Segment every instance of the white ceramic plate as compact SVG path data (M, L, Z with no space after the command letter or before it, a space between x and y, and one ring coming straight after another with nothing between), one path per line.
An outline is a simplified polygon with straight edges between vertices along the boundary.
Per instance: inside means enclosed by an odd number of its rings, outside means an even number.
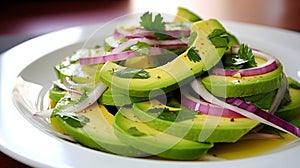
M101 25L92 25L72 28L44 35L30 40L15 47L1 55L0 70L0 85L1 89L0 96L0 147L1 151L18 160L31 166L38 167L102 167L111 168L130 167L151 168L155 167L172 168L197 168L204 167L208 168L241 167L271 167L275 168L284 167L297 167L299 164L298 158L300 154L300 148L299 141L285 146L274 152L260 156L243 159L227 161L207 162L183 161L163 161L144 159L139 159L124 157L92 150L61 139L52 134L52 130L47 124L32 117L32 113L41 108L42 96L50 86L49 81L56 79L53 66L76 50L84 46L93 46L97 41L101 41L105 36L111 34L113 29L114 24L105 26L95 34L94 33ZM226 28L249 46L254 47L274 55L283 63L285 72L290 76L300 81L300 68L299 64L300 42L300 33L274 28L250 24L222 21ZM17 88L18 92L13 94L13 88ZM12 100L17 104L18 108L14 105ZM16 87L16 80L20 80Z

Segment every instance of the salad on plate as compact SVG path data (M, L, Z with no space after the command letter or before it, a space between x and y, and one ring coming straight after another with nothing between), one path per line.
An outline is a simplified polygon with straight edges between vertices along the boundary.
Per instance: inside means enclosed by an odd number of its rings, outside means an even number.
M104 41L89 48L81 48L68 56L54 67L57 77L49 91L50 107L46 110L34 113L34 117L45 117L56 131L60 133L60 137L93 149L124 156L141 158L183 160L212 160L233 159L262 154L271 151L300 137L300 83L284 74L284 66L276 57L240 42L237 37L226 29L219 20L213 18L209 19L203 19L191 11L179 6L177 13L172 21L165 21L163 15L147 12L140 16L139 26L127 26L121 25L114 28L114 33L102 40ZM259 150L252 150L253 146L265 146ZM237 151L243 151L243 156Z

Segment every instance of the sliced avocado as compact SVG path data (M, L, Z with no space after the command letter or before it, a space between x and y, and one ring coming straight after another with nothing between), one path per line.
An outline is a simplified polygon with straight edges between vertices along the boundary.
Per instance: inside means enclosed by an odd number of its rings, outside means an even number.
M201 21L202 19L202 18L198 16L198 15L186 8L182 7L178 7L177 9L177 13L173 21L174 22L194 22Z
M70 95L67 94L57 105L54 114L52 114L56 119L59 125L63 128L65 132L81 144L88 147L99 150L117 154L121 155L137 157L146 155L145 153L135 149L123 143L115 136L114 131L112 125L114 118L114 116L108 112L104 106L102 105L95 104L89 107L88 109L75 113L78 117L79 115L86 119L87 122L85 124L74 126L76 125L67 120L71 118L66 118L60 115L56 115L59 111L59 109L63 109L66 105L70 103Z
M157 114L151 113L151 109L169 108L170 109L175 108L167 106L155 100L144 102L134 103L133 108L134 108L133 112L140 120L144 122L148 125L153 128L179 137L183 137L188 140L204 142L213 142L211 143L220 142L235 142L252 129L260 123L248 118L228 118L224 117L214 116L199 114L195 116L195 118L179 121L171 121L165 120L157 116ZM177 110L181 110L179 107Z
M144 101L148 99L148 97L136 97L125 95L127 94L120 93L116 91L112 91L111 87L110 89L109 87L102 95L98 101L101 104L105 105L118 106L122 106L130 104L137 102L139 102Z
M289 88L289 92L291 99L291 101L287 104L279 108L277 112L275 112L275 115L280 116L278 117L282 118L286 120L290 120L293 119L298 116L300 115L300 89L296 89L291 87Z
M202 78L197 79L201 80L204 85L210 92L216 96L223 97L242 97L255 95L263 93L266 93L275 90L281 86L283 81L283 74L282 65L280 64L277 69L268 73L253 76L235 77L231 76L209 75Z
M118 137L125 143L130 145L149 154L150 155L154 155L169 159L182 160L192 160L196 159L202 155L206 154L209 149L213 147L213 144L209 143L201 143L187 140L162 132L156 130L150 127L144 123L139 121L136 117L132 112L131 108L121 108L116 115L114 123L115 132Z
M189 49L179 56L172 61L164 65L155 68L149 69L143 69L149 73L150 77L146 79L132 78L124 78L113 75L112 71L125 69L126 68L110 61L106 62L100 71L100 80L106 84L114 89L117 89L124 93L132 96L141 97L148 97L151 91L151 95L157 95L162 94L162 90L166 92L173 90L178 87L177 85L184 80L190 78L194 78L194 75L198 76L209 69L217 63L221 58L227 48L223 47L216 48L213 44L208 37L215 29L225 31L224 27L215 19L208 20L196 22L192 25L191 31L196 33L197 35L190 48L197 52L201 57L199 61L195 61L191 60L188 55Z
M52 100L54 102L58 102L66 93L67 92L63 90L54 85L50 90L49 92L49 96L50 100Z

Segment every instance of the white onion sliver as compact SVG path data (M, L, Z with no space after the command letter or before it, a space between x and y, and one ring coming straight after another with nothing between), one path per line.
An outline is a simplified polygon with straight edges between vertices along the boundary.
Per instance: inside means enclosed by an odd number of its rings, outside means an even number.
M201 82L202 81L194 80L191 84L191 85L195 92L201 96L202 98L211 103L234 111L244 116L270 126L291 134L295 136L300 138L300 129L297 127L291 124L272 114L266 112L257 114L243 109L227 103L218 99L208 92L204 86ZM273 120L268 120L268 118L270 118Z

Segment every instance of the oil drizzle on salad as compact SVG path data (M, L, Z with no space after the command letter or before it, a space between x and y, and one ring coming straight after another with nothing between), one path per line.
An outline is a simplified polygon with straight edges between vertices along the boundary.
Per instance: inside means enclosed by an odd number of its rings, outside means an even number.
M271 152L297 139L293 136L288 134L283 133L281 134L282 138L276 139L271 139L249 140L242 140L235 143L226 144L222 144L222 143L218 144L216 143L214 148L213 148L208 152L212 155L216 157L228 160L240 159L244 158L257 156Z

